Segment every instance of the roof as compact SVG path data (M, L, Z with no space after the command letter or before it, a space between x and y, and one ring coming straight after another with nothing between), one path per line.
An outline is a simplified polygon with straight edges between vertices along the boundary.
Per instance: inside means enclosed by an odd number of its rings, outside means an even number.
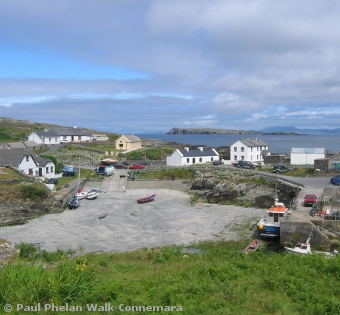
M48 133L50 132L60 136L82 136L89 135L89 133L84 130L84 129L76 127L53 127L51 128L46 128L43 133L44 136ZM37 132L36 132L37 134L39 133ZM50 136L53 137L53 136L54 135Z
M132 134L131 135L127 135L123 134L122 137L124 136L126 138L131 142L141 142L141 139L138 137Z
M25 156L30 155L31 155L37 165L45 166L48 162L51 162L51 160L44 158L41 157L34 152L29 150L21 150L23 149L12 150L0 149L0 166L15 166L17 167L21 162Z
M291 151L291 153L302 154L324 154L326 153L326 149L324 148L292 148Z
M39 144L34 141L26 141L22 142L24 143L26 147L31 148L38 147L36 146L41 146L41 144Z
M24 143L20 142L7 142L8 146L13 149L26 149L26 145L25 147Z
M38 131L34 132L41 138L43 137L47 138L52 137L50 138L55 137L59 137L59 134L53 131Z
M183 156L184 157L188 157L211 156L219 156L219 154L213 149L202 149L204 150L198 149L191 149L189 150L185 149L181 149L183 150L178 150Z
M250 147L265 146L269 145L260 139L255 137L254 139L250 139L248 138L240 140L239 141L246 145L248 147Z

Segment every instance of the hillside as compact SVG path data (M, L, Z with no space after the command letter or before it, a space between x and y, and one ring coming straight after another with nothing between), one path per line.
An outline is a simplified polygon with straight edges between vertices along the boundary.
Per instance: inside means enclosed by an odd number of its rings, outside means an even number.
M12 141L27 140L29 135L34 131L41 131L46 128L53 127L67 127L65 126L56 125L52 124L42 123L33 122L25 120L18 120L10 118L0 117L0 141ZM103 132L82 127L81 128L90 133L102 134ZM113 133L108 133L104 132L111 138L117 138L118 135Z

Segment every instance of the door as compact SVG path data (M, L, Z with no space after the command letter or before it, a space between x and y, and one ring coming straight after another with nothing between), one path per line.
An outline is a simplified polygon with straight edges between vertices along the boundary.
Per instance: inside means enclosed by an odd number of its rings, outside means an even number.
M195 158L193 158L192 163L195 164Z

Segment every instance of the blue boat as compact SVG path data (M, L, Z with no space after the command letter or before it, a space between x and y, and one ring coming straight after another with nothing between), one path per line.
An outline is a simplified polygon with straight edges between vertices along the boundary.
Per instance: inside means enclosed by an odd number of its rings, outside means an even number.
M80 205L80 201L78 197L76 196L74 196L68 203L68 208L71 210L78 208Z
M280 237L280 223L283 218L286 217L288 209L283 203L278 202L278 201L277 197L275 200L275 204L270 208L257 224L259 232L261 237L266 238L276 238Z

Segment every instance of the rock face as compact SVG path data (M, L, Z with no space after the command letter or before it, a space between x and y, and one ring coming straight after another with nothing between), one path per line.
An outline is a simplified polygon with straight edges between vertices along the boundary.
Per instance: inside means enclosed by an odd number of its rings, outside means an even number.
M275 190L275 183L270 183L267 185L262 185L254 183L236 183L232 181L224 180L219 180L212 178L198 178L193 181L190 189L192 193L199 194L203 200L205 200L210 203L231 204L268 209L273 205L276 194L280 202L290 205L296 194L296 189L288 185L282 184Z
M61 210L60 204L56 201L45 200L37 202L23 202L19 200L15 201L4 201L2 197L0 200L0 226L11 225L23 224L28 220L43 214L51 213L56 212Z

